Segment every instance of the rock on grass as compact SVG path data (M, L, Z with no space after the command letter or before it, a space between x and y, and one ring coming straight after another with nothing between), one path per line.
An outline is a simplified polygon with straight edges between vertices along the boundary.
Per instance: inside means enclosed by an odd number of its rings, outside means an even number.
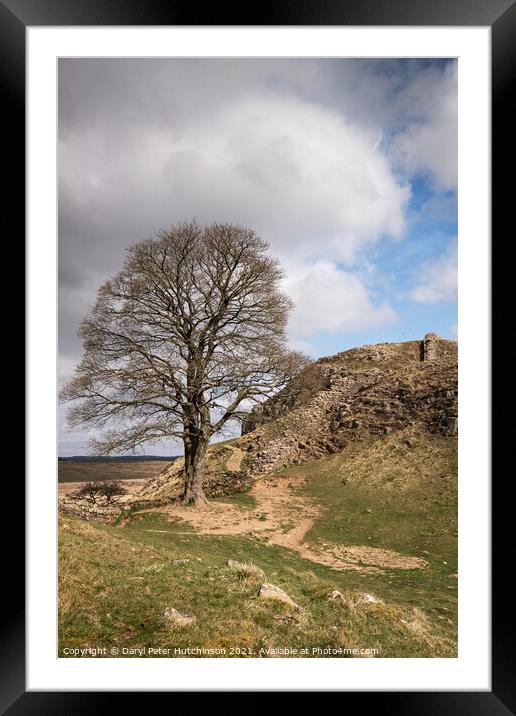
M299 605L294 602L282 589L272 584L268 583L265 583L261 585L259 593L259 597L263 599L269 599L279 601L284 603L290 606L295 609L299 609Z
M179 611L172 607L167 607L162 613L162 617L166 619L171 625L180 626L189 626L195 624L197 618L193 615L180 613Z

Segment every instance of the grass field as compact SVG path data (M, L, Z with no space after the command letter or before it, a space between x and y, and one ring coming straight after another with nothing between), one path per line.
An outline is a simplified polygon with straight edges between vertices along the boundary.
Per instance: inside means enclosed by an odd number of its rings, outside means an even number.
M286 469L277 476L281 480L302 474L306 481L295 488L296 500L306 499L319 505L318 517L304 538L313 550L324 550L326 544L367 545L427 559L427 569L338 570L303 557L299 552L273 543L264 535L202 533L188 521L188 507L182 520L157 511L134 513L126 523L107 526L60 516L59 565L59 656L66 656L64 649L86 649L101 645L118 651L117 656L195 656L174 649L214 649L210 656L300 656L455 657L457 652L457 591L456 442L451 438L400 435L370 438L331 458ZM248 511L250 521L257 505L252 493L213 500L213 509ZM284 589L301 608L295 609L257 597L261 583L270 582ZM198 617L194 626L172 627L161 615L167 606ZM330 601L327 594L336 588L344 595L340 601ZM244 563L248 566L232 570L227 559ZM368 601L364 594L371 594L379 601ZM162 653L149 653L149 649L161 649ZM378 650L367 653L353 650Z
M59 460L58 465L58 479L59 483L107 480L149 479L155 476L164 469L170 462L158 460L145 461L141 460L133 461L73 461Z

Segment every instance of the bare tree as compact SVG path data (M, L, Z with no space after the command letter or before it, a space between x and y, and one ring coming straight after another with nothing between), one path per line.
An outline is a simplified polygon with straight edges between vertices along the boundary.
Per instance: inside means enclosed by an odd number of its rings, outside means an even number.
M81 488L69 494L72 499L79 500L84 499L93 505L97 504L99 499L103 499L108 505L115 504L123 495L127 494L127 489L118 481L113 480L109 481L101 481L85 483Z
M291 301L279 288L283 273L276 260L267 255L268 245L250 229L230 224L216 224L205 227L186 222L130 247L122 270L99 288L97 300L78 330L83 339L84 355L71 382L62 390L61 399L77 401L69 410L68 421L71 427L103 428L102 437L90 443L100 454L119 453L156 440L179 438L184 442L185 503L206 502L203 487L203 467L209 440L231 421L245 418L250 406L275 393L307 363L301 354L287 350L285 332Z

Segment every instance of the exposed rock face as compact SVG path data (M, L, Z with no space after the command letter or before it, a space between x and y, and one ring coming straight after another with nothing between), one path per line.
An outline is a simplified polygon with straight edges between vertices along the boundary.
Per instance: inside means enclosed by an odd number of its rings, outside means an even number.
M248 434L244 425L242 446L246 443L249 452L248 469L252 475L267 473L285 466L319 458L344 448L360 431L380 435L413 425L432 432L455 435L458 427L457 408L457 342L441 339L433 333L425 337L428 358L421 362L419 342L366 346L320 360L310 367L310 375L318 379L301 390L298 384L306 383L307 376L304 372L283 391L265 404L258 415L259 428Z

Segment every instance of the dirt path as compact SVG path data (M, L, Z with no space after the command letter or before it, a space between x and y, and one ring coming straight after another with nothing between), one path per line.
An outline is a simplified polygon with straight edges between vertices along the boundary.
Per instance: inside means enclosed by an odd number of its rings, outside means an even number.
M164 513L171 520L183 520L203 534L243 535L265 539L269 544L278 545L295 551L305 558L337 570L355 570L368 573L380 573L386 568L408 569L425 568L428 564L422 559L404 555L388 550L366 546L331 544L325 543L321 545L304 541L318 516L322 515L322 508L313 499L297 494L296 490L304 481L303 474L295 477L259 480L249 493L256 500L256 507L252 509L217 501L211 501L208 508L195 508L172 504L153 510ZM231 461L239 467L243 455L241 450L236 449L227 462L229 469L239 469L228 465Z
M240 471L241 463L243 459L244 455L244 451L236 446L228 446L232 451L231 455L226 462L226 468L227 470L236 472Z

